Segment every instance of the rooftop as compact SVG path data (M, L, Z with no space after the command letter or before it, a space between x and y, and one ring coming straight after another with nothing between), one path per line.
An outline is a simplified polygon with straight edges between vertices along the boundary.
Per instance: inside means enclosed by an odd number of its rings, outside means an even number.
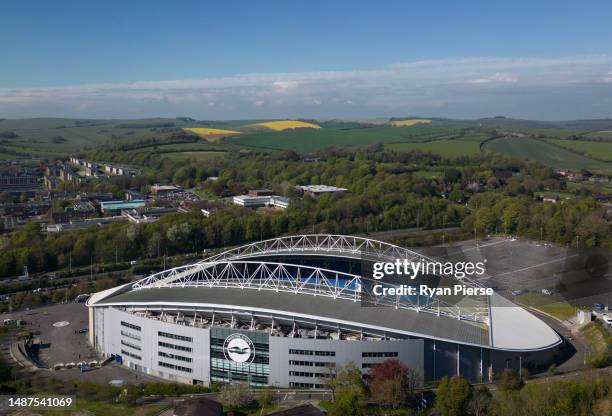
M333 192L344 192L349 191L347 190L349 189L332 186L326 185L301 185L297 187L306 192L318 193Z

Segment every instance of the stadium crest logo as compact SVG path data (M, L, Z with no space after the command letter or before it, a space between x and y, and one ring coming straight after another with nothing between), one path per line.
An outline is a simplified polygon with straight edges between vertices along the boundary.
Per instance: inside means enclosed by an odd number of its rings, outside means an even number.
M238 333L234 333L227 337L224 342L223 349L226 359L239 363L251 363L255 356L255 350L253 342L245 335Z

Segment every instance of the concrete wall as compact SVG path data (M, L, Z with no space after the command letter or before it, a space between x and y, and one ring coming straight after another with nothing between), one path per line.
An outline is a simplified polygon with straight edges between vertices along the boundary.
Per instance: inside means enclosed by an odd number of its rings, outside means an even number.
M379 363L388 358L382 357L362 357L362 352L397 352L399 360L406 365L418 371L422 378L424 371L424 364L423 355L424 341L419 339L410 339L395 341L366 341L324 340L270 337L270 371L269 384L277 386L290 386L290 382L317 384L325 384L326 378L290 376L290 371L308 372L325 374L330 372L324 367L302 366L290 365L289 361L333 362L338 366L352 362L361 369L363 363ZM336 356L297 355L289 354L291 349L313 351L333 351ZM367 368L362 368L363 373L367 372Z
M537 365L541 367L548 365L558 354L558 349L529 353L494 351L485 348L465 346L451 343L426 339L408 339L393 341L345 341L274 337L269 338L269 384L281 387L290 387L292 382L312 385L325 385L326 379L317 375L331 373L326 367L290 364L290 360L310 362L333 363L337 366L352 362L365 373L369 370L363 364L379 363L390 357L363 357L363 352L397 352L397 358L407 366L417 370L424 381L438 380L445 376L461 375L474 382L489 379L491 375L496 376L505 368L518 368L520 362L527 368ZM111 307L96 307L90 309L90 341L98 351L107 355L114 354L122 355L125 364L138 371L186 383L201 382L208 385L210 381L210 330L192 327L140 317ZM312 351L332 351L335 355L303 355L289 354L290 349ZM191 352L173 350L158 346L159 341L192 348ZM159 351L192 358L190 363L159 356ZM159 336L158 331L190 337L194 340L189 342ZM191 373L159 366L159 361L170 363L193 369ZM122 326L121 321L142 327L139 331ZM140 340L134 340L122 335L121 331L138 336ZM141 348L135 350L121 343L122 339ZM310 376L289 375L291 371L314 374ZM131 352L141 358L128 357L122 350Z
M181 382L191 383L195 380L200 381L205 384L209 384L210 364L209 354L210 346L210 334L208 329L197 328L140 317L114 308L96 308L96 346L99 351L108 354L120 354L124 360L124 364L135 370ZM192 358L192 363L159 356L159 351ZM191 352L182 351L158 346L158 341L191 348ZM192 342L183 341L159 336L158 331L192 338ZM193 369L191 373L159 366L160 361ZM140 331L121 326L121 321L142 327ZM140 342L121 334L122 331L141 337ZM140 351L120 343L122 339L141 348ZM122 350L129 351L142 358L136 359L121 353Z

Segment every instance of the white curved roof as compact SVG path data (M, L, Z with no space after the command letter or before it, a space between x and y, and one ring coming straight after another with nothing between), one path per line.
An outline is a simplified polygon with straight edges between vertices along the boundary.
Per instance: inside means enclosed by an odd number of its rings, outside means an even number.
M491 346L495 349L504 350L541 350L553 347L562 341L559 335L549 326L541 320L523 308L517 305L497 294L490 296L490 326L489 330L491 342Z

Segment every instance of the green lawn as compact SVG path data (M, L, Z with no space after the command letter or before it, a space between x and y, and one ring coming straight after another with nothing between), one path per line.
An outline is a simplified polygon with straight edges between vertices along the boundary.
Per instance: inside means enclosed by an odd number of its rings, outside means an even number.
M32 119L9 119L0 121L0 133L12 132L16 133L18 137L3 140L2 146L15 151L27 153L36 156L58 156L91 149L100 144L116 141L133 141L155 137L162 139L172 134L172 127L160 127L164 125L174 126L178 129L187 123L173 119L110 120L99 119L88 120L53 118L34 118Z
M555 301L548 296L535 292L529 292L517 297L516 301L522 304L529 306L563 320L569 319L577 313L577 308L566 302L559 301Z
M609 184L601 183L586 182L567 182L566 186L568 190L573 192L578 191L582 189L588 189L592 192L596 192L608 195L612 195L612 184L608 183Z
M587 169L593 172L612 172L612 164L610 164L589 158L542 140L527 138L500 138L485 143L483 149L493 151L511 157L523 159L532 159L554 168L579 170L580 169Z
M417 141L439 140L460 134L463 127L456 124L446 123L436 124L430 125L418 125L407 127L375 126L371 127L344 129L325 128L319 129L304 129L288 130L280 132L270 132L249 134L244 136L226 139L228 143L236 144L241 146L280 150L289 149L304 153L336 145L341 146L356 146L377 143L391 143Z
M600 138L608 140L612 140L612 130L605 130L601 131L591 132L583 135L583 136L591 138Z
M440 178L444 177L444 173L445 172L441 171L440 171L418 170L420 171L416 171L412 174L418 177L427 179Z
M558 146L584 154L591 158L606 161L612 161L612 142L596 142L588 141L570 140L550 139L548 141Z
M388 144L387 147L394 150L401 151L420 150L438 154L444 157L449 158L472 155L480 151L480 146L479 142L473 141L467 141L457 139L453 140L439 140L422 143L400 143Z
M604 328L602 323L595 321L584 326L580 331L586 340L587 346L587 360L590 365L597 367L602 367L608 365L612 357L612 335Z

